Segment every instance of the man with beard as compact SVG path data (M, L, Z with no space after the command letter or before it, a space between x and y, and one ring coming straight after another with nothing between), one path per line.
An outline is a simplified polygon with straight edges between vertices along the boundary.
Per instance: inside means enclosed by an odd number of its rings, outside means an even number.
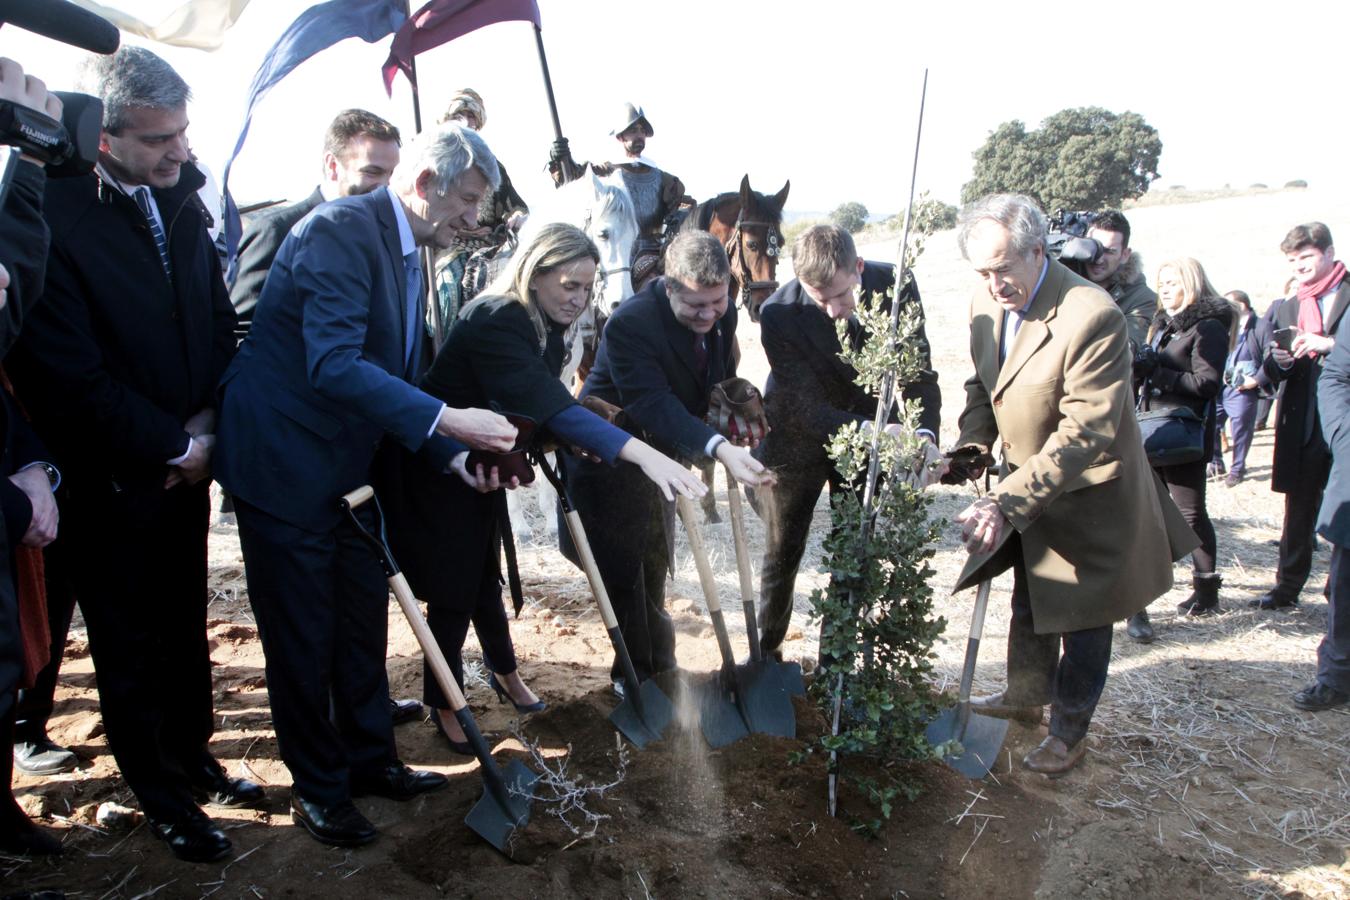
M328 127L324 139L321 182L308 197L296 203L264 211L253 217L241 236L238 251L237 274L229 295L239 318L238 336L240 340L247 334L264 281L279 248L292 227L323 202L366 193L387 185L398 160L401 143L399 129L380 117L361 109L348 109L338 114ZM406 712L413 717L420 715L420 704Z
M1099 214L1094 220L1087 236L1097 242L1103 249L1097 260L1088 266L1087 274L1089 279L1111 295L1125 317L1128 335L1132 350L1146 344L1148 329L1157 308L1157 295L1148 285L1142 270L1142 260L1129 246L1131 227L1125 216L1117 210L1109 210Z
M374 841L377 830L351 801L370 794L404 802L447 783L439 773L411 770L398 759L393 735L385 665L388 589L378 557L338 504L343 495L369 482L377 449L387 434L442 472L449 467L476 487L464 468L465 444L498 452L510 450L517 432L503 417L484 410L452 409L413 386L424 332L424 285L418 245L447 246L459 229L473 229L480 201L499 183L495 159L479 136L456 125L421 133L387 188L323 204L291 231L278 253L259 300L253 327L222 380L218 480L234 497L250 598L266 659L267 686L280 753L292 775L291 818L320 842L349 847ZM358 514L366 531L375 527L373 510L364 505Z
M1346 280L1344 264L1337 260L1330 230L1324 223L1314 222L1293 227L1280 246L1298 283L1296 294L1280 305L1273 323L1277 335L1262 368L1267 377L1280 387L1271 482L1272 490L1285 494L1285 512L1275 587L1249 604L1265 611L1294 606L1311 570L1316 520L1331 466L1331 456L1319 417L1317 384L1326 359L1337 342L1337 333L1350 301L1350 280ZM1280 330L1293 328L1295 335L1287 350L1279 346Z
M1056 777L1069 771L1084 758L1088 728L1108 675L1113 623L1142 609L1172 586L1172 562L1198 543L1148 464L1132 403L1131 354L1123 316L1107 294L1046 256L1047 218L1029 197L995 193L966 206L959 219L958 246L983 282L970 303L971 350L975 371L968 381L956 448L974 452L953 457L948 476L974 480L984 469L969 461L998 448L1003 458L999 484L956 516L970 557L958 583L958 591L1012 567L1014 574L1005 689L995 695L972 700L972 710L1039 726L1045 703L1051 704L1049 734L1022 762L1028 770Z
M857 350L866 335L852 313L860 301L888 294L895 285L895 266L861 259L847 230L834 225L818 225L806 230L794 243L792 258L797 278L777 290L761 307L761 338L770 367L765 402L771 430L756 454L778 477L773 493L775 527L770 528L763 564L759 624L764 655L778 655L793 613L793 589L813 515L822 488L828 485L831 495L848 487L825 450L832 436L849 421L871 428L876 412L876 400L856 383L857 372L841 359L835 322L848 320L847 338ZM916 282L909 280L898 296L903 311L917 315L920 324L912 339L918 352L920 371L912 381L897 385L901 398L920 403L919 432L936 444L940 423L941 395L923 324L923 311Z
M577 163L573 161L565 142L555 142L549 161L550 173L558 186L580 177L587 165L599 177L615 176L623 185L633 200L639 231L630 259L632 283L635 291L639 291L658 273L663 235L673 227L669 221L685 204L685 189L679 178L661 169L644 155L647 139L654 136L654 130L641 108L625 102L612 135L622 148L622 154L610 162Z
M234 350L234 316L197 192L205 178L188 160L188 86L168 64L145 48L122 47L114 56L92 59L86 70L89 90L105 103L96 172L47 183L45 213L52 232L45 291L7 364L35 427L60 464L67 493L62 515L61 560L86 622L107 738L122 775L140 803L152 831L181 859L205 863L231 851L230 839L198 807L199 800L230 806L260 803L264 792L254 783L229 777L207 748L214 729L212 679L206 633L208 493L214 444L215 387Z

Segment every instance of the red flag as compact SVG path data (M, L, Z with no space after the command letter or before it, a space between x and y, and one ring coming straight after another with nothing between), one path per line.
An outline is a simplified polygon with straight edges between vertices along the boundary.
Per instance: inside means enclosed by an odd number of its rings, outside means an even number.
M411 64L416 55L490 24L506 21L528 21L539 27L540 17L537 0L430 0L407 20L394 36L390 55L383 68L386 91L391 93L393 79L398 71L403 71L417 91Z

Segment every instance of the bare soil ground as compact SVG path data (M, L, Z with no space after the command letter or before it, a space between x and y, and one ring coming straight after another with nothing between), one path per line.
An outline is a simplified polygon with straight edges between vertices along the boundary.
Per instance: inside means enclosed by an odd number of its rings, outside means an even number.
M396 730L403 760L449 774L451 787L403 805L374 798L358 802L383 833L374 845L349 852L320 846L291 824L286 808L289 781L271 731L263 667L233 527L220 523L211 533L211 617L218 723L213 749L232 772L256 779L269 789L265 811L211 811L230 831L237 853L223 864L179 864L140 826L118 831L96 825L95 810L107 799L132 804L102 737L93 673L82 629L72 632L51 732L86 762L72 775L15 780L21 803L64 837L67 852L57 861L0 859L0 894L55 888L86 898L205 897L866 897L1151 898L1350 897L1350 710L1308 715L1292 708L1288 696L1310 678L1327 608L1320 593L1329 556L1320 551L1299 607L1283 614L1256 613L1244 604L1269 586L1282 512L1280 497L1269 492L1270 431L1258 433L1247 481L1234 489L1212 486L1208 505L1219 532L1224 612L1193 623L1173 615L1190 573L1178 565L1176 589L1152 605L1158 642L1136 646L1118 629L1111 672L1083 767L1057 782L1028 774L1017 763L1045 732L1013 724L993 779L971 783L938 763L920 767L924 796L897 811L881 840L865 841L825 814L825 776L818 762L793 766L789 756L825 725L813 708L798 704L799 740L754 738L711 752L688 724L646 750L620 752L608 714L608 643L582 576L556 553L542 516L531 513L536 536L520 547L528 605L512 627L524 676L551 708L517 724L470 664L469 700L502 759L526 756L513 728L580 783L620 783L586 804L601 819L594 835L575 834L539 801L507 860L465 828L463 818L482 790L476 762L450 755L427 722ZM1200 257L1221 289L1243 286L1263 305L1285 276L1275 245L1291 223L1319 216L1344 232L1350 225L1350 201L1306 190L1131 211L1137 244L1154 264L1177 253ZM944 444L952 441L968 368L963 321L970 284L949 233L931 238L918 268L945 401ZM680 664L694 680L717 666L716 649L687 547L681 541L670 603L679 633ZM949 529L935 559L938 612L951 622L938 650L939 688L951 687L960 669L970 596L946 597L964 556ZM806 597L825 580L815 565L829 516L822 502L801 577L788 657L815 655ZM976 691L995 690L1002 681L1009 582L995 583ZM392 604L389 670L394 696L419 695L422 663L411 633ZM724 606L739 600L729 525L705 525ZM971 499L967 489L937 488L932 513L948 520ZM755 330L746 323L742 342L749 376L762 384L765 369ZM730 613L735 647L745 648L738 615ZM752 517L750 528L757 559L763 530ZM863 248L872 259L893 256L893 247Z

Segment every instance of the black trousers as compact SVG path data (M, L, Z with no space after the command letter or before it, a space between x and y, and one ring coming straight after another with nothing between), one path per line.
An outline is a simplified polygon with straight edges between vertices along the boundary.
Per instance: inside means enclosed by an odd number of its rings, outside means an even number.
M1318 681L1341 693L1350 693L1350 547L1334 543L1329 578L1327 632L1318 648Z
M1207 459L1196 462L1173 466L1157 467L1156 471L1167 487L1171 496L1188 524L1200 539L1200 545L1192 554L1193 571L1197 574L1213 574L1216 570L1217 540L1215 530L1206 509Z
M265 655L268 692L280 753L301 796L327 806L349 799L351 774L376 771L396 760L385 661L389 588L377 556L348 519L326 534L306 531L269 515L236 497L235 506L250 598ZM372 510L358 510L368 528L375 524Z
M86 623L105 732L120 771L147 816L173 822L194 809L188 774L200 770L209 756L207 745L213 732L212 680L206 634L208 486L204 483L167 490L154 486L139 489L78 491L73 485L61 524L71 565L67 568Z
M428 624L462 691L463 687L462 649L470 623L474 625L489 671L506 676L516 670L517 664L499 582L497 561L488 556L483 562L483 570L478 582L478 601L470 612L455 608L456 604L439 603L433 598L427 598ZM429 664L424 663L423 703L438 709L450 709L451 705L435 678Z
M1072 746L1085 737L1106 681L1110 659L1113 628L1109 625L1069 632L1036 634L1027 577L1019 539L1015 535L1008 543L1018 542L1013 550L1014 586L1012 596L1012 615L1008 639L1006 696L1009 703L1029 706L1051 704L1050 734Z
M1317 517L1331 465L1331 455L1325 443L1319 439L1315 439L1301 448L1296 470L1299 474L1292 490L1285 493L1285 514L1279 549L1279 559L1274 593L1282 600L1295 600L1303 589L1311 570L1314 547L1316 542L1315 530Z
M37 675L33 687L19 690L14 738L15 742L37 742L46 736L48 722L54 710L54 696L69 630L76 602L70 579L71 560L67 551L67 541L59 538L43 550L48 627L51 638L49 662Z
M831 464L827 463L774 467L779 480L771 493L774 509L770 511L763 510L768 492L757 499L762 512L767 514L771 523L766 536L766 550L763 558L758 622L762 651L767 655L778 651L786 635L792 615L795 581L801 562L817 502L824 487L829 486L831 498L847 487Z
M14 801L11 791L13 755L10 749L13 739L16 695L23 668L23 651L19 626L19 611L14 578L5 554L0 560L0 775L5 786L4 794L0 794L0 839L7 839L13 831L26 826L27 817ZM7 547L3 518L0 516L0 547Z
M670 537L673 527L673 505L665 504L656 488L635 465L623 464L613 467L568 457L563 460L568 492L579 514L636 673L640 681L676 667L674 625L665 607L665 586L670 564ZM581 562L560 510L559 533L561 552L578 566ZM623 674L616 657L611 666L611 677L618 680Z

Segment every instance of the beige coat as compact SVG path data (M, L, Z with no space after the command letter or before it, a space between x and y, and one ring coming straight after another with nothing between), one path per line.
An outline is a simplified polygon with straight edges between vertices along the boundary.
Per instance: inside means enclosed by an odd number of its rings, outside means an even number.
M1199 544L1146 460L1131 396L1131 356L1123 314L1107 293L1053 261L1000 368L998 350L1004 326L1004 312L981 287L971 304L971 350L976 372L966 383L967 404L960 418L959 446L975 445L1004 456L1003 476L991 495L1021 537L1036 633L1065 632L1106 625L1139 611L1172 586L1172 563ZM958 589L1010 564L987 555L970 558Z

